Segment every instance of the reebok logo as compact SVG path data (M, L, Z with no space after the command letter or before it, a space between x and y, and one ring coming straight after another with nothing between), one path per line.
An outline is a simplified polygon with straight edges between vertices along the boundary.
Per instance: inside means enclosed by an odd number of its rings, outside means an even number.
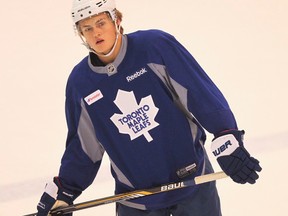
M62 193L67 196L71 198L75 197L74 196L73 194L70 194L64 191Z
M147 72L147 69L146 68L142 68L142 69L136 72L132 75L131 76L127 76L126 79L128 82L132 81L137 78L141 76L142 75Z
M229 146L232 146L232 144L230 140L229 140L226 142L218 148L217 149L213 151L214 156L218 156L219 155L227 149L228 149Z

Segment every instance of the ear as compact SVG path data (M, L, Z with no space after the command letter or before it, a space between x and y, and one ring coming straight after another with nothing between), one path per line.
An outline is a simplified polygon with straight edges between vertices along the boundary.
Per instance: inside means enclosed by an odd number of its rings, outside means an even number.
M119 26L121 24L121 20L117 18L116 21L117 26Z

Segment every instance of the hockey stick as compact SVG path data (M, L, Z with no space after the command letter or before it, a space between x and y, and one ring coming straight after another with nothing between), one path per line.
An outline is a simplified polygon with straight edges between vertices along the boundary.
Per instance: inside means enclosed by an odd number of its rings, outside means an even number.
M213 181L227 177L227 175L223 172L218 172L195 177L193 180L189 180L172 183L163 185L149 189L137 190L125 193L115 195L103 198L88 201L53 210L49 211L52 216L63 215L76 211L84 209L98 206L111 203L134 199L142 197L156 194L160 193L174 190L201 184L204 183ZM32 214L24 215L25 216L37 216L37 212Z

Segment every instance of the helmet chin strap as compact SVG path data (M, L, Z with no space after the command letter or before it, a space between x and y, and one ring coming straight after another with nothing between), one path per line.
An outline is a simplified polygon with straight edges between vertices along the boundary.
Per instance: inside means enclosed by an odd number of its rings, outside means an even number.
M83 41L83 45L87 47L86 48L90 51L94 53L98 56L104 57L108 57L113 53L115 49L119 38L121 25L120 25L117 27L116 19L114 23L115 23L116 33L116 38L114 44L112 48L107 54L101 53L96 52L95 50L91 48L87 42L82 38L84 37L80 35L81 40Z

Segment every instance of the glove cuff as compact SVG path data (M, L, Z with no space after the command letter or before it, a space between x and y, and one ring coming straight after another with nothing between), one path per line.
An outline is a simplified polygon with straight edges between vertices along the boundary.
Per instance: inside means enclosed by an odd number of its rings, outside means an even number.
M50 182L46 184L44 193L43 194L37 206L37 210L38 210L37 216L43 216L47 215L47 214L54 204L56 202L58 190L58 186L53 182Z
M234 130L229 130L221 132L217 137L216 135L211 144L211 150L213 154L216 158L217 159L218 157L230 155L239 147L243 145L242 138L243 140L244 131Z
M61 200L65 202L70 205L71 205L76 198L80 195L80 194L81 193L77 194L73 191L63 187L61 183L59 178L58 177L54 177L54 182L57 186L58 187L57 200Z

